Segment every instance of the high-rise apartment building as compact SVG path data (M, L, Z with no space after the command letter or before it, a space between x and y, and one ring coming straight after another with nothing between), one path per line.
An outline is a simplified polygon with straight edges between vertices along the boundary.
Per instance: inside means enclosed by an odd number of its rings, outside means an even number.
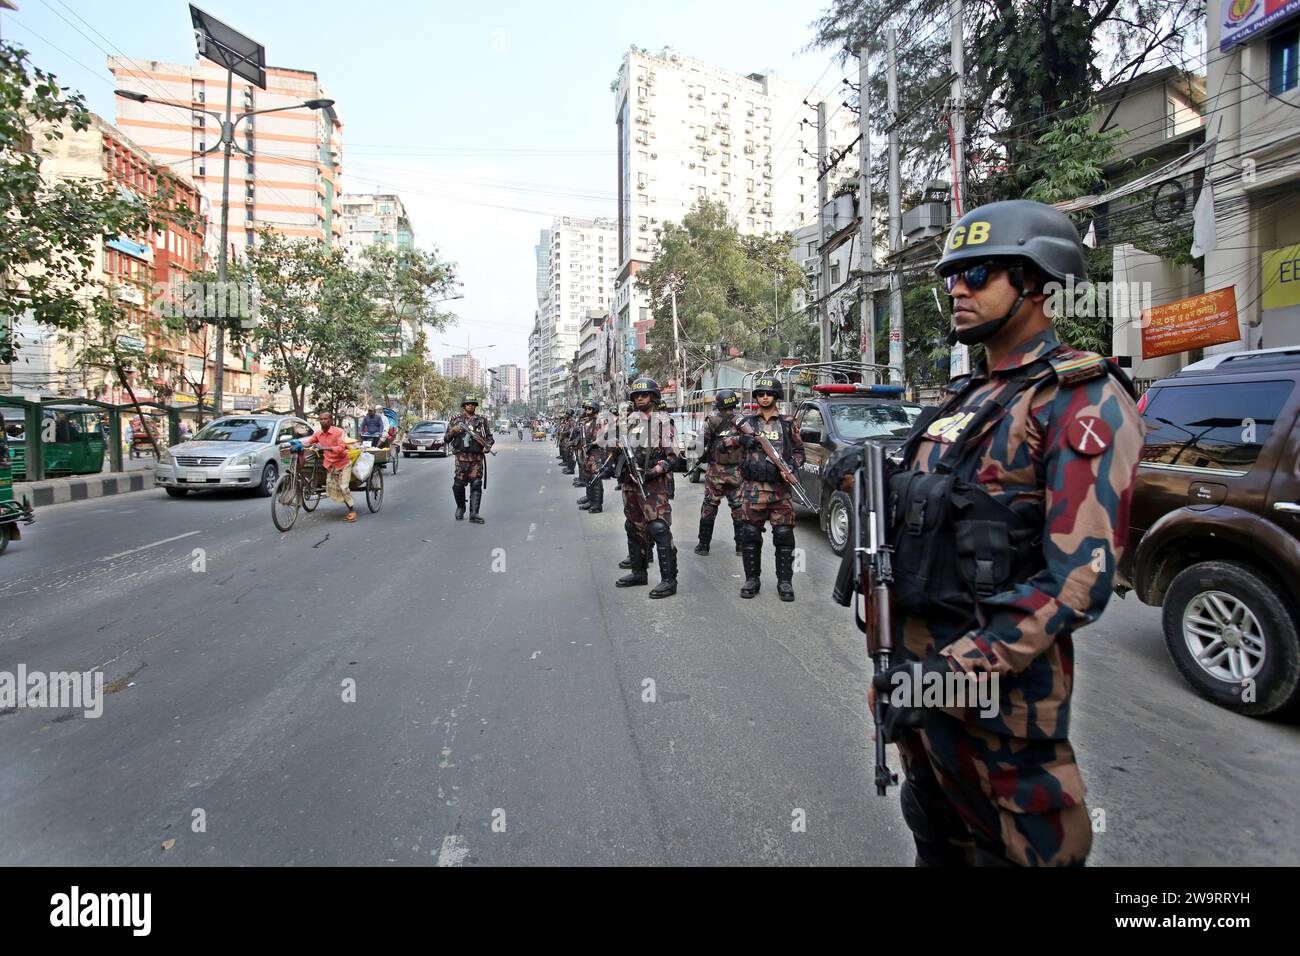
M543 243L549 237L546 295L540 300L535 331L537 338L537 365L530 364L530 394L541 399L543 408L556 408L565 402L572 370L565 367L571 365L579 344L580 327L587 312L593 309L610 310L613 300L614 279L617 269L617 236L615 224L612 220L559 217L542 234Z
M524 402L525 388L525 379L522 371L517 364L506 364L489 369L493 377L494 385L500 405L508 405L513 402Z
M341 243L351 255L358 255L368 246L379 245L400 249L411 249L414 245L413 232L408 214L400 197L394 194L343 194L339 199L337 208L341 231Z
M616 329L624 342L623 369L651 324L646 295L635 287L636 270L654 258L656 228L666 222L679 221L701 199L724 205L742 233L754 235L792 231L817 217L818 193L816 106L822 96L773 76L756 73L740 75L666 49L657 56L634 49L624 56L615 91L617 146L619 268L615 298ZM857 116L837 101L828 105L828 148L842 157L838 167L847 176L856 171Z
M443 375L448 378L464 378L474 387L479 387L483 385L483 370L480 362L471 355L460 354L448 356L443 359Z
M336 207L339 194L342 125L333 107L315 111L303 108L248 117L236 127L236 144L250 155L232 154L230 172L229 244L238 255L264 226L284 236L313 238L332 243L343 235ZM214 218L220 215L223 161L221 151L205 152L220 141L220 123L203 113L189 115L176 108L117 97L116 125L159 161L199 182L211 205ZM123 57L109 57L108 65L117 87L224 114L227 73L216 64L205 60L186 65ZM268 66L265 91L235 76L231 112L240 113L327 98L315 72Z

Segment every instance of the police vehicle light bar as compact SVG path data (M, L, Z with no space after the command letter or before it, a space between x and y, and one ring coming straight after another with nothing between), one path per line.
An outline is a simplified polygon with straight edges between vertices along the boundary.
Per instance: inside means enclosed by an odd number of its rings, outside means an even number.
M903 393L905 387L900 384L888 384L866 385L857 383L849 384L823 384L813 386L813 391L822 394L864 394L887 395L899 395Z

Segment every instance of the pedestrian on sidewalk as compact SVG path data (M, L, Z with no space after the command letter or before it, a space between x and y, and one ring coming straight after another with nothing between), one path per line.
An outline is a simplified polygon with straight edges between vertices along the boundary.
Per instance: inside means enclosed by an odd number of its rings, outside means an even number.
M349 488L353 464L347 447L357 443L356 439L349 438L343 430L335 425L331 412L320 412L320 430L304 441L305 445L317 445L323 450L323 463L326 469L326 492L332 500L345 504L348 510L345 520L354 523L357 519L354 501Z

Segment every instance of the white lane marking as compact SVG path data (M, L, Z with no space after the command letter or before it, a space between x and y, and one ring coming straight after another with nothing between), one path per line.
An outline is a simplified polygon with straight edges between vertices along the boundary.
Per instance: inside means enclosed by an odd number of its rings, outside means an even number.
M445 836L440 850L438 854L437 867L453 867L460 866L469 855L470 851L463 837L457 834Z
M536 523L530 523L528 533L526 539L528 541L533 541L537 527Z
M544 492L545 488L545 484L539 488L539 494L545 493Z
M535 660L541 655L542 651L534 651L530 657L530 660Z
M101 563L109 561L168 543L186 538L201 533L197 530L165 539L164 539L142 546L98 559Z

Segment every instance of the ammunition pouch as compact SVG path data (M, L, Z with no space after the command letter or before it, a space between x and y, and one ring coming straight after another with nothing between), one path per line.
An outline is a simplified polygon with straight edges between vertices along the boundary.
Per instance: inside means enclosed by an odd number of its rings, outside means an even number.
M748 481L774 483L781 481L781 473L777 466L765 457L761 458L750 456L743 461L741 468L741 477Z

